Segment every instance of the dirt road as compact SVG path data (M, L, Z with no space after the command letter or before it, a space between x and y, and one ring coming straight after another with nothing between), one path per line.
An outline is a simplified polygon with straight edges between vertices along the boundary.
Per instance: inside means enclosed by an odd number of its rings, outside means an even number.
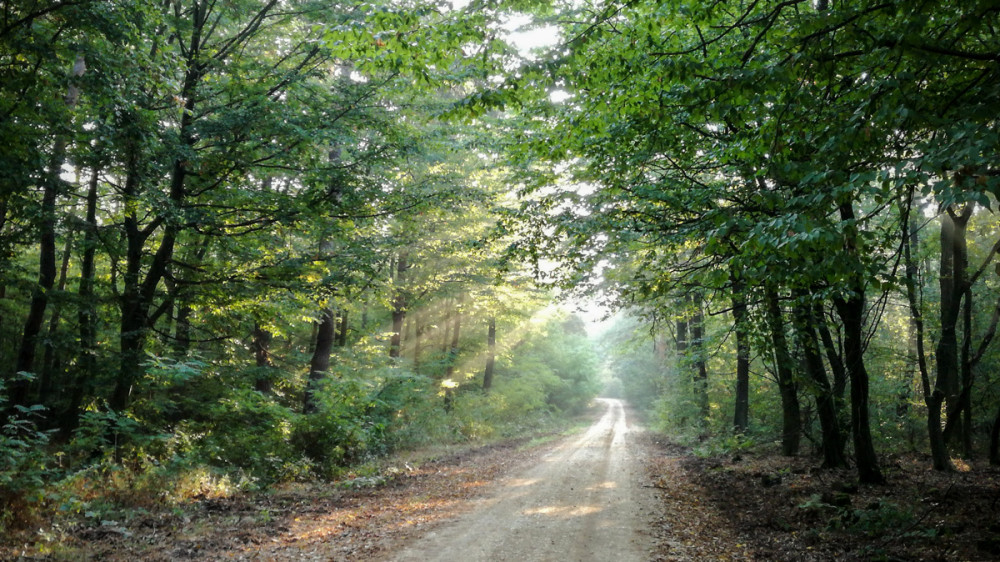
M621 400L599 399L607 407L604 415L581 436L571 437L556 447L535 466L498 482L494 492L475 502L471 511L438 528L386 559L400 561L591 561L613 561L618 562L648 560L652 541L646 533L655 503L650 489L641 487L647 480L640 462L641 449L632 443L638 429L628 421Z

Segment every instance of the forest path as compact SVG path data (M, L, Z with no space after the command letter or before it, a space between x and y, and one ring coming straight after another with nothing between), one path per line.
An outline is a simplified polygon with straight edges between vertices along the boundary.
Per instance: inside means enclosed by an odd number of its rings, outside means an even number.
M395 561L544 561L636 561L649 559L653 541L648 532L656 505L654 493L642 485L647 479L643 464L644 448L635 438L642 430L628 419L622 401L614 399L598 399L606 408L604 413L583 435L568 438L553 448L536 465L496 481L493 492L473 501L472 510L418 538L406 548L384 558Z

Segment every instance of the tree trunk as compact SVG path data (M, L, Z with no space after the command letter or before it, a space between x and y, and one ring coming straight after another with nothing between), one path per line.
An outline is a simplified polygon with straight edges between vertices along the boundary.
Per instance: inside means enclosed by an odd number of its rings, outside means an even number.
M683 361L687 351L688 345L688 321L686 316L676 321L676 335L675 346L678 357L678 361Z
M184 274L178 283L179 287L172 287L168 285L168 292L174 293L173 297L177 304L177 309L175 323L173 348L176 355L182 358L189 354L192 343L192 333L191 317L194 311L187 290L191 283L190 275ZM194 263L190 265L197 266L204 262L212 240L210 236L205 236L189 254ZM195 268L186 268L190 270Z
M487 344L487 354L484 375L483 390L489 392L492 386L495 366L496 346L496 320L495 316L491 315L488 321Z
M913 250L917 242L917 233L910 216L912 209L913 188L909 187L908 200L904 209L904 239L903 248L905 265L904 269L906 292L914 333L917 367L919 372L925 403L928 409L927 427L933 466L936 470L954 470L949 456L941 427L941 411L944 395L937 387L931 387L924 346L924 326L920 304L917 297L917 281L918 267L913 258ZM941 247L943 252L952 246L948 244ZM946 227L942 226L942 232Z
M261 325L259 322L255 322L253 332L253 340L252 345L254 353L257 371L254 383L255 390L262 393L270 393L272 390L272 376L273 365L270 354L270 347L273 337L272 333Z
M61 320L62 306L54 306L52 311L44 344L44 352L41 373L39 378L38 397L39 402L45 404L51 404L51 393L58 364L56 342L58 338L59 325ZM56 289L60 293L65 291L72 246L72 236L67 236L60 268L59 279L56 285Z
M408 252L403 251L398 254L397 259L396 275L394 280L395 290L395 295L393 300L392 319L392 332L390 343L389 356L395 358L401 357L403 325L406 315L407 299L404 287L405 273L408 268Z
M808 301L809 295L804 291L797 291L793 316L800 346L803 350L805 370L811 382L810 390L815 397L817 412L821 428L821 447L824 458L823 466L827 468L841 468L847 466L838 414L832 390L825 370L817 336L814 327L818 319L813 315L814 308Z
M185 156L177 156L172 163L168 200L170 208L163 217L163 232L158 246L140 283L144 243L154 234L156 221L144 229L139 229L139 217L133 210L124 219L126 242L126 269L123 281L121 325L119 335L121 354L118 378L109 400L109 407L120 412L127 408L133 384L143 375L142 364L151 317L150 310L155 299L157 287L162 280L173 258L177 239L182 229L176 218L167 215L180 210L185 199L188 163ZM203 76L204 67L201 62L202 34L206 22L208 6L195 3L191 14L192 22L190 42L186 52L184 79L178 99L185 100L179 126L180 143L187 149L193 149L197 141L193 129L197 99L197 87ZM128 209L138 197L139 179L138 147L132 146L128 156L128 166L123 194Z
M349 319L348 310L345 308L340 308L340 328L338 337L337 346L342 348L347 346L347 342L349 331Z
M865 301L864 282L859 271L855 271L850 281L850 295L835 300L836 307L844 328L844 350L845 364L851 386L851 422L857 468L860 482L868 484L885 484L885 479L880 470L871 435L869 415L869 378L864 361L864 337L863 326ZM848 231L845 235L845 252L852 261L859 262L861 249L856 233ZM849 201L842 204L839 209L841 220L853 225L856 219L853 209L853 203Z
M847 375L839 348L833 338L821 304L817 303L817 308L814 312L817 322L817 327L827 360L833 376L832 392L838 404L838 411L843 410L847 385Z
M799 451L801 428L800 408L797 395L797 390L791 366L792 362L788 347L783 320L777 293L769 288L766 292L766 314L774 352L775 369L777 377L782 407L782 453L787 456L797 455Z
M734 428L739 433L745 433L749 426L749 383L750 361L750 347L748 339L748 331L747 306L741 287L734 287L733 306L734 327L736 342L736 378L734 418Z
M69 141L66 133L59 133L56 137L43 184L39 229L39 265L38 282L33 292L15 365L15 372L33 372L37 345L50 293L54 286L56 278L56 203L60 193L63 181L60 176L66 156L66 151ZM70 80L65 101L70 112L75 109L80 93L74 81L85 73L84 57L80 55L76 60L70 76ZM27 400L27 381L18 378L14 380L9 391L9 405L25 405ZM60 128L70 129L68 125L62 125Z
M451 316L453 312L453 306L449 305L450 301L446 300L444 305L445 309L444 315L441 321L442 328L441 331L441 352L443 356L447 357L450 349L450 331L452 323Z
M961 393L957 406L961 412L961 423L958 428L962 445L963 453L966 458L971 458L973 454L972 431L972 420L971 393L973 385L973 368L971 355L972 325L972 288L967 284L967 289L964 294L963 307L963 340L961 354Z
M704 343L704 302L700 292L691 295L695 311L690 323L691 341L694 357L694 367L693 388L700 415L700 423L707 424L709 419L710 409L708 393L708 380L706 354Z
M318 390L319 384L329 370L332 350L335 338L336 326L336 318L332 308L328 307L323 309L317 331L317 336L313 354L310 364L310 370L303 400L303 412L307 414L316 412L318 405L315 394Z
M426 329L426 325L424 321L424 317L426 313L415 312L412 316L415 324L413 347L413 368L415 373L418 373L421 365L421 357L423 340Z
M450 345L448 353L448 357L446 373L446 378L450 379L454 376L459 349L462 314L461 307L463 300L460 298L455 301L455 308L452 315L452 333Z
M96 364L97 310L94 301L95 263L96 251L99 244L96 215L100 169L95 165L88 187L86 199L83 251L78 292L79 302L78 316L79 350L78 368L69 391L70 395L69 405L62 417L61 426L64 433L68 435L78 426L79 415L88 382L92 380L96 372Z
M940 292L940 336L936 350L937 366L937 378L935 382L935 392L941 391L949 418L961 408L960 367L957 332L959 319L962 309L962 301L967 292L966 272L968 264L966 242L967 225L973 213L973 204L966 204L958 214L950 206L941 217L941 231L940 235L941 249L939 282ZM942 434L947 444L948 434ZM956 424L961 425L960 419L956 417ZM959 434L963 431L960 427L956 427Z

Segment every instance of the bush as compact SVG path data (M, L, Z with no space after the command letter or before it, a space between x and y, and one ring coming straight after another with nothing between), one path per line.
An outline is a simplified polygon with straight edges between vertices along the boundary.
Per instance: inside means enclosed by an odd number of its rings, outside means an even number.
M334 477L343 467L389 453L396 443L393 427L399 420L398 412L414 399L414 389L427 384L427 380L400 369L387 367L374 373L368 372L364 376L338 369L320 382L320 387L316 394L318 401L317 411L299 418L292 432L293 446L313 462L318 476Z
M238 389L211 406L207 413L212 425L193 423L180 425L173 439L182 453L185 448L181 443L191 442L193 456L208 464L227 469L247 472L264 484L299 478L309 471L309 466L299 458L291 441L295 429L300 422L301 415L278 403L271 397L250 389Z
M29 407L14 405L11 414L0 429L0 507L0 531L12 526L21 527L28 524L32 505L42 501L44 486L54 472L54 458L47 449L51 432L38 429L36 422L44 410L44 406L36 405ZM0 412L8 409L4 383L0 380ZM22 378L30 380L30 375L21 374Z

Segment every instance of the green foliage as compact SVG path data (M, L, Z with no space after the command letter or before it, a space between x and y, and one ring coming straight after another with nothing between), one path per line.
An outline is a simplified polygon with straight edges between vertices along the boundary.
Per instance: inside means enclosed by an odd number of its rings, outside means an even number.
M209 422L181 424L173 438L177 443L186 442L178 451L205 464L231 472L244 472L264 485L280 481L293 480L308 476L311 465L303 456L301 450L292 443L293 432L301 416L267 396L254 390L242 389L231 393L208 407L204 415Z
M0 531L14 524L25 524L15 518L24 516L30 511L28 506L43 499L42 490L55 469L55 460L46 449L52 432L39 429L37 423L45 408L37 405L29 407L15 405L11 414L0 429L0 506ZM4 410L9 406L4 385L0 380L0 410ZM29 376L23 375L25 380L32 380Z

